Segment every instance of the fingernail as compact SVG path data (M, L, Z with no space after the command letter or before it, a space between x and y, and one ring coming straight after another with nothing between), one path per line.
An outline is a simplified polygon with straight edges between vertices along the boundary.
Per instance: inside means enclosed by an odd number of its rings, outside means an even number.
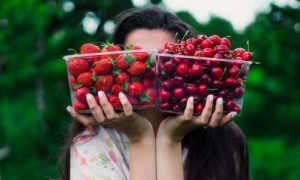
M66 109L70 114L71 111L71 107L69 106L67 106Z
M188 100L190 104L193 104L194 102L194 97L192 95L191 98L190 96Z
M121 99L125 99L125 95L121 92L119 94L119 98Z
M218 98L217 100L217 104L222 105L223 103L223 98Z
M87 94L86 97L87 101L91 101L93 97L91 94Z
M104 92L102 91L98 91L98 95L99 97L103 97L104 96Z
M209 95L208 98L209 101L213 101L213 95Z
M238 115L237 112L232 112L231 117L232 115L232 118L236 117Z

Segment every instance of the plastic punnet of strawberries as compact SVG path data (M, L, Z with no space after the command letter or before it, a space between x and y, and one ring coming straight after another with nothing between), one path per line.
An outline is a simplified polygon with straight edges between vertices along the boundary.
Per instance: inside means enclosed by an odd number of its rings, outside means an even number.
M202 34L195 38L190 38L184 41L178 42L170 42L166 43L164 49L160 50L158 54L157 68L158 84L158 105L161 111L176 113L183 113L189 96L194 96L194 115L200 115L203 110L208 94L214 94L214 100L222 96L224 102L224 114L234 111L240 114L242 106L246 80L249 69L252 62L252 53L242 48L238 48L231 50L231 41L226 37L220 37L216 35L209 36Z
M140 108L154 105L155 90L154 88L155 66L155 50L144 50L137 46L131 46L124 49L120 46L108 43L104 44L100 47L91 43L85 43L80 48L80 54L65 56L64 58L67 64L68 76L73 106L76 111L82 113L90 113L86 99L86 94L93 94L99 105L99 99L97 95L97 91L104 91L109 101L115 109L121 109L122 107L118 95L122 90L127 97L134 108Z

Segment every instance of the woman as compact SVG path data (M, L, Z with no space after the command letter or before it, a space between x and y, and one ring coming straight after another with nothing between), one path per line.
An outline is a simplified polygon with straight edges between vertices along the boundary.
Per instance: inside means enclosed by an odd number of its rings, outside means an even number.
M160 112L155 108L148 108L134 112L132 107L125 95L120 92L119 97L123 107L123 112L119 113L115 112L103 92L99 92L100 105L98 105L92 95L87 95L87 101L93 116L87 116L76 113L72 107L67 107L70 115L76 119L70 129L69 138L65 152L66 160L64 179L120 179L171 180L221 179L240 180L249 179L248 160L248 155L245 137L237 125L231 121L237 114L232 112L223 117L223 102L222 98L217 99L216 104L213 103L213 95L208 95L204 109L200 116L193 117L193 97L188 98L184 114L178 116ZM127 45L134 44L146 48L163 48L165 43L174 39L175 32L182 37L185 32L192 29L175 16L156 7L130 11L120 15L120 20L113 35L113 43ZM95 130L90 125L100 123Z

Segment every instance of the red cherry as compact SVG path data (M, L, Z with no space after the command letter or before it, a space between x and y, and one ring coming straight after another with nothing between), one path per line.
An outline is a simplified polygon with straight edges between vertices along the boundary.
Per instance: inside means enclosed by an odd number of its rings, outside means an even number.
M231 50L231 44L228 38L224 37L222 39L221 37L221 41L220 44L223 45L227 46L229 50L230 48Z
M238 113L239 115L240 113L240 107L237 105L236 104L232 110Z
M208 94L207 89L207 85L203 84L200 84L198 87L198 93L203 96L206 96Z
M225 83L225 86L230 88L231 87L235 87L237 84L236 80L233 78L230 77L226 79L224 83Z
M203 73L203 67L199 64L193 64L189 71L189 75L192 77L196 77L202 75Z
M236 87L233 92L234 97L237 98L241 98L243 96L244 92L243 88L241 87Z
M190 38L186 40L186 43L189 44L193 45L195 47L197 44L197 39L195 38Z
M200 44L209 37L205 36L207 35L201 34L197 36L197 43Z
M177 66L177 67L176 71L178 75L184 75L188 73L189 69L188 65L184 63L180 64Z
M168 101L171 97L171 93L165 90L161 90L159 96L160 94L160 98L164 101Z
M173 93L174 96L178 99L180 99L184 97L185 96L185 92L183 88L176 88Z
M230 53L235 57L237 57L242 55L245 51L245 49L241 48L237 48L235 49Z
M208 38L216 45L219 45L221 42L221 38L217 35L213 35Z
M197 87L193 84L188 85L186 88L186 92L190 95L192 95L196 94L197 90Z
M202 51L201 50L197 50L197 52L196 50L193 56L200 57L202 56Z
M181 110L181 106L180 106L177 104L176 103L173 107L173 111L176 112L180 112Z
M178 44L177 44L173 42L167 42L165 45L165 49L167 49L173 52L176 52L177 50Z
M182 98L180 101L180 105L184 107L186 107L187 102L188 98Z
M201 82L205 84L211 84L212 80L212 78L207 74L203 74L200 79L200 83Z
M209 39L207 39L203 40L203 42L201 43L201 47L204 48L212 48L214 44L214 42Z
M195 112L199 114L201 114L204 108L204 105L202 104L198 104L197 106L196 104Z
M159 105L159 107L163 110L170 110L171 106L170 103L166 102Z
M173 69L174 65L172 61L173 60L168 60L170 61L166 61L163 66L163 69L168 72L171 72Z
M227 98L229 91L227 89L220 91L218 94L218 96L224 98L222 99L227 99Z
M170 90L171 89L173 85L173 81L169 79L170 80L166 80L162 82L162 87L167 90Z
M230 77L235 77L239 74L240 70L239 70L238 66L234 65L229 69L228 73Z
M231 111L234 107L235 106L235 102L232 100L228 100L227 102L226 100L224 107L226 111Z
M223 69L220 67L213 67L211 71L211 74L214 79L218 79L222 77L221 76L223 75Z
M212 85L213 87L217 88L221 88L225 85L224 84L222 81L218 80L213 80Z
M247 61L251 61L252 59L252 53L247 51L248 52L244 52L241 57L242 57L243 60Z
M205 57L213 57L214 53L214 50L211 48L204 48L202 52L202 56Z
M190 44L187 44L187 45L184 52L186 52L183 54L188 55L193 55L195 53L195 49L194 45Z
M175 76L173 82L174 82L174 86L177 87L182 87L183 85L183 78L179 76Z
M221 54L225 54L228 53L229 50L227 46L223 45L220 45L216 48L216 52Z

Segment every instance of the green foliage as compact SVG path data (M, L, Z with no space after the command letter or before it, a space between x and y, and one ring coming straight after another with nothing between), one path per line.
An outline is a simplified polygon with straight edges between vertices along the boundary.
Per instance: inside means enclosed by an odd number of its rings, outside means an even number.
M65 64L62 59L62 55L69 54L68 48L78 49L83 42L102 42L110 37L103 30L104 22L111 19L121 11L133 7L130 0L120 1L98 0L85 1L77 0L73 1L75 6L71 12L65 12L62 7L64 1L12 0L10 1L0 1L0 119L0 148L9 147L9 155L0 160L0 179L57 179L59 175L57 163L57 157L63 145L63 140L68 124L72 120L64 109L70 102ZM297 80L299 75L300 60L300 10L287 7L278 7L272 4L270 12L258 14L254 22L242 33L235 33L231 23L219 17L212 17L208 23L200 24L187 12L179 12L178 16L195 28L199 33L212 34L218 34L222 36L230 36L234 47L241 46L246 48L246 41L250 40L250 50L254 52L254 59L262 63L252 67L249 75L242 116L236 120L244 131L249 140L251 167L251 175L253 179L284 179L293 180L300 179L300 149L298 132L300 112L300 101L299 84ZM92 12L102 20L95 34L87 34L82 27L82 20L87 12ZM153 0L152 3L159 3L161 0Z

